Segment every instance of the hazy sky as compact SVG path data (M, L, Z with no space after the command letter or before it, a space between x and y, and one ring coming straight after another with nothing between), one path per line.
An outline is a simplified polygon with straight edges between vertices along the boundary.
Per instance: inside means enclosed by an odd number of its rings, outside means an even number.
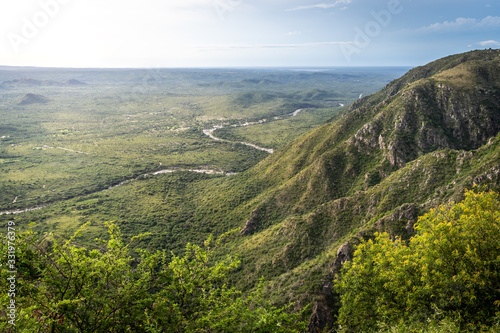
M75 67L227 67L294 66L323 66L420 65L444 56L476 49L500 48L500 1L495 0L169 0L5 0L0 2L0 65Z

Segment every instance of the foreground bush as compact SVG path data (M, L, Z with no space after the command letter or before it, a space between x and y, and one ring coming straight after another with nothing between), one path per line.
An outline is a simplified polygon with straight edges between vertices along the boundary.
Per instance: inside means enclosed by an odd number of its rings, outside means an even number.
M8 322L6 310L11 298L7 293L9 270L2 266L1 286L2 320L0 327L1 332L235 332L298 332L306 325L299 320L299 314L289 315L286 308L274 308L261 294L262 282L251 295L244 295L239 291L227 285L227 274L238 267L239 261L231 256L217 262L214 258L214 251L221 243L224 236L215 241L209 238L204 247L188 244L183 257L175 256L169 261L165 252L150 253L142 250L132 251L132 245L141 235L125 245L117 226L109 224L109 241L97 240L97 249L89 250L74 245L76 235L68 241L62 242L54 237L42 238L30 231L16 235L17 256L16 261L16 317L15 326ZM8 262L5 256L1 262Z
M341 307L338 320L341 329L350 332L369 332L384 327L383 331L405 332L416 331L452 332L473 331L497 331L500 320L500 203L497 193L467 191L463 202L451 205L443 205L418 219L416 235L407 243L398 238L391 240L387 234L376 234L375 240L362 241L355 251L353 260L345 265L334 287L341 296Z

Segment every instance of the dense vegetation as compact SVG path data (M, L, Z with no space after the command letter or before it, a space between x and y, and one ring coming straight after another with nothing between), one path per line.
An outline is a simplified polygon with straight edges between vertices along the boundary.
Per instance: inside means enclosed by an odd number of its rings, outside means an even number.
M52 293L67 275L65 270L51 272L47 265L60 259L58 255L74 260L65 267L91 267L89 274L123 274L130 278L130 282L116 281L105 288L122 283L125 291L142 281L128 270L129 255L139 258L139 253L117 253L98 246L98 252L85 252L82 248L96 249L93 238L110 239L104 221L115 220L122 232L125 244L133 241L151 251L166 249L161 258L166 264L180 260L187 243L201 244L211 232L220 235L240 224L241 214L231 214L230 210L252 198L261 188L245 176L228 176L187 171L242 172L266 157L267 153L234 142L244 141L275 149L283 146L301 134L321 124L363 93L373 92L401 73L402 69L369 69L333 70L320 73L306 71L202 70L84 70L3 68L0 72L0 111L2 115L0 157L0 199L2 228L14 223L17 231L28 230L28 222L36 222L35 229L41 234L54 232L54 240L63 244L83 225L78 246L30 243L32 255L25 263L41 255L38 272L30 271L23 283L45 284L47 289L35 295L20 291L23 314L36 310L36 316L22 317L22 325L50 325L56 329L81 328L83 324L72 312L100 306L95 304L75 303L75 289L64 297ZM232 290L218 288L221 313L227 313L230 299L234 306L257 308L256 304L265 304L261 295L264 286L256 280L246 279L240 297ZM283 315L268 305L269 313L277 318L267 318L265 312L232 309L247 326L262 327ZM215 134L232 142L217 142L204 135L202 131L215 125L226 126ZM131 325L130 313L106 308L112 319ZM99 332L107 323L101 316L88 314L85 325L100 325ZM130 308L139 324L146 318L140 304ZM87 285L81 292L99 302L104 298ZM98 253L113 257L114 264L98 260ZM13 216L3 212L43 207ZM170 324L158 320L150 328L164 329ZM232 198L218 200L218 196L224 188ZM82 284L86 273L67 282ZM234 282L234 276L243 264L224 277ZM240 127L231 126L258 121L260 125ZM112 295L101 286L102 295L122 297L126 294ZM41 297L47 297L46 309L35 308L42 305ZM154 175L157 170L172 170L177 172ZM218 249L217 259L224 258L225 249ZM144 295L144 289L138 289L136 299ZM223 326L222 314L217 318ZM142 238L133 237L146 232Z
M146 235L138 235L125 244L118 226L109 223L109 240L98 239L91 248L77 245L79 232L66 242L51 234L42 237L30 230L17 235L16 304L20 304L16 329L5 320L0 325L3 332L122 332L126 331L143 332L301 332L306 327L299 314L289 314L286 308L277 308L262 294L262 280L254 292L246 294L229 285L228 275L242 264L233 256L217 259L214 255L234 233L225 234L217 240L207 239L203 247L187 244L184 255L169 259L164 250L153 253L134 247L135 242ZM345 264L335 282L335 289L340 295L339 332L460 332L469 331L496 332L500 327L500 289L498 271L500 252L500 197L496 192L466 191L464 202L441 206L420 217L415 227L417 233L406 242L399 237L392 238L386 233L376 233L374 239L362 240L354 252L354 258ZM12 274L3 268L0 281L2 290L8 290ZM2 308L6 310L11 298L3 292ZM2 237L2 247L7 248L8 237ZM8 262L6 252L1 262Z
M500 75L500 51L486 50L450 56L412 70L374 94L358 100L359 94L383 81L371 68L346 74L291 71L275 72L160 71L162 80L142 81L140 90L131 89L140 76L137 71L81 72L71 74L88 85L71 86L42 84L32 92L48 98L41 103L23 104L27 80L4 82L2 105L8 120L2 140L1 188L7 196L1 210L27 208L42 204L46 207L16 215L0 215L2 227L11 221L25 231L29 222L36 222L35 231L69 239L81 225L86 224L78 243L92 251L95 238L110 240L104 221L113 220L122 232L123 242L128 244L138 234L149 233L133 242L152 253L165 249L164 262L180 261L187 243L201 245L209 234L220 235L235 229L240 232L213 253L215 262L224 262L224 258L238 254L239 266L226 274L227 283L242 292L242 300L258 291L277 308L297 313L306 307L310 332L338 327L337 317L347 329L358 329L346 317L350 307L339 310L341 297L333 290L334 280L359 244L399 242L398 249L412 249L409 239L414 239L417 219L440 205L463 201L467 189L477 185L486 191L500 191ZM389 319L370 318L358 325L375 330L463 329L467 323L495 327L491 307L480 320L468 320L460 307L446 309L444 300L430 298L426 308L418 309L419 317L403 316L396 321L389 318L394 311L388 304L380 308ZM239 143L247 142L275 150L273 155ZM212 133L226 141L217 141L202 132L215 126L224 126ZM344 94L355 103L343 110ZM44 73L54 80L63 73ZM400 291L380 295L387 300ZM426 300L414 298L415 307Z
M445 332L486 331L497 332L500 328L500 242L500 202L498 193L466 191L464 201L451 205L442 205L419 218L416 227L417 233L407 242L398 237L392 238L386 233L375 233L375 239L361 242L356 248L353 259L344 265L335 287L340 294L341 300L338 323L344 332L370 332L382 328L392 327L399 332L410 332L439 330L440 325Z
M352 256L352 249L358 239L372 237L375 232L388 232L392 237L399 236L406 240L412 236L417 217L445 202L462 201L465 188L471 188L475 184L482 184L495 191L500 190L500 145L499 126L500 94L498 76L486 73L496 73L500 60L499 51L484 51L452 56L413 70L388 85L380 92L356 102L340 116L295 140L249 170L244 183L236 180L215 197L214 202L228 202L245 184L252 184L254 192L248 200L229 208L227 222L239 219L242 237L234 242L234 250L241 251L242 269L238 276L239 284L254 280L263 275L270 281L266 289L274 301L314 304L312 322L319 327L333 326L338 302L332 295L332 280L344 261ZM468 72L469 85L463 85L465 67Z
M68 241L63 241L52 235L41 237L30 230L17 235L18 271L15 275L15 299L18 312L15 326L4 319L0 324L1 332L211 332L215 331L234 332L298 332L305 327L305 323L300 323L299 314L288 315L285 308L276 308L263 298L260 284L255 292L245 296L238 290L227 285L227 274L239 267L239 261L231 256L219 261L213 259L214 252L221 243L223 236L213 243L212 238L206 240L204 247L188 244L184 256L167 261L165 252L150 253L133 247L134 240L143 236L135 236L129 244L124 243L119 229L112 222L109 226L109 241L97 240L92 249L82 247L75 244L78 234ZM9 290L12 274L2 269L1 290ZM7 293L2 293L1 303L4 315L11 299ZM8 247L5 236L1 247ZM8 262L6 252L1 261Z
M224 200L198 212L199 206L233 176L196 174L184 172L151 176L155 171L168 169L183 170L191 169L233 173L245 171L270 154L235 142L245 141L269 148L278 148L330 118L362 92L374 92L397 74L401 69L372 69L332 70L321 73L291 70L143 70L4 69L0 71L2 86L0 90L0 111L2 118L0 129L0 220L3 224L10 220L24 224L36 222L38 231L50 232L69 237L84 223L91 222L83 237L88 240L107 234L103 221L115 220L128 238L147 231L153 234L143 244L152 250L164 248L179 253L187 242L201 243L211 233L220 234L235 227L206 217L215 211L227 210ZM214 141L202 132L215 125L229 126L214 133L233 142ZM46 97L45 103L22 103L32 92ZM16 216L1 214L5 211L22 210L41 206L45 208ZM263 120L268 120L256 126L236 127L230 126ZM289 115L299 108L304 110L293 117ZM107 189L128 180L123 186ZM244 193L241 201L252 194ZM68 84L76 80L82 84Z

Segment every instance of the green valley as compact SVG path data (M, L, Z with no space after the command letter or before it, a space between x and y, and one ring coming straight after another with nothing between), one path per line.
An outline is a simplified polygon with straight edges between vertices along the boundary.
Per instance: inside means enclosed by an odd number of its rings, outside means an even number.
M473 277L441 286L434 275L427 286L412 277L411 282L423 293L413 295L410 287L403 287L406 272L390 261L384 267L375 266L387 252L402 263L405 259L423 262L418 272L427 272L425 262L434 260L433 253L418 254L428 245L417 246L420 228L432 234L433 226L452 226L458 213L448 218L426 214L439 207L443 215L465 199L460 209L478 209L483 228L499 228L498 205L500 186L500 50L483 50L450 56L408 71L403 68L334 68L326 70L220 69L97 70L31 69L0 69L0 111L2 115L0 157L0 227L6 229L10 220L21 230L28 230L28 224L34 222L33 230L50 239L70 239L82 225L81 236L72 240L85 249L105 252L94 243L97 237L113 249L113 230L121 230L118 245L137 240L137 246L150 251L164 250L163 259L144 253L134 265L147 272L146 261L154 268L153 291L158 292L161 284L184 279L182 254L196 263L207 255L199 248L211 236L229 235L225 243L208 254L222 263L213 276L225 278L207 290L209 297L225 296L227 283L251 298L257 292L268 302L262 311L278 316L281 310L296 317L280 317L288 330L299 317L307 322L307 331L397 332L430 330L449 323L455 331L496 331L500 318L493 309L500 301L498 284L493 285L487 300L475 303L472 296L457 300L456 288L477 288L483 296L486 292L478 286L498 278L498 247L490 246L485 278ZM68 246L39 264L46 271L49 261L73 253L84 262L93 255ZM457 245L472 258L476 242L456 238ZM172 327L153 306L146 305L159 327ZM386 287L391 277L380 273L386 266L398 274L397 286ZM247 299L239 298L234 312L222 310L214 314L241 313ZM380 311L366 302L374 291L379 297ZM348 270L361 264L368 281ZM439 298L424 288L430 285L447 296ZM476 193L488 193L484 200L468 201ZM196 331L185 317L176 318L191 331ZM483 311L475 322L470 306ZM54 312L61 308L72 302L62 304L50 303ZM178 305L161 304L168 313ZM118 256L116 260L125 268L127 259ZM38 209L16 214L5 213L31 208ZM442 275L455 282L459 274ZM75 310L85 311L75 297ZM124 327L132 326L124 313ZM392 243L402 251L390 252ZM252 330L266 332L266 325ZM172 300L178 295L174 292L165 299ZM113 221L109 236L107 221ZM133 272L124 268L134 282ZM412 316L404 311L421 311ZM224 259L238 257L238 263ZM370 281L370 291L362 289ZM227 331L219 326L212 331Z
M85 201L84 195L108 197L113 192L113 200L127 206L140 202L145 203L146 217L152 213L155 200L149 201L148 197L122 198L130 189L116 189L100 193L107 188L128 180L138 179L146 187L156 188L143 175L172 168L180 170L198 169L213 170L215 175L204 177L213 178L219 173L238 173L246 170L268 156L267 152L237 143L246 142L269 148L277 149L301 134L321 124L341 109L340 104L346 104L355 99L359 91L374 91L402 69L369 69L337 74L335 69L325 73L295 71L247 70L115 70L12 69L3 71L1 146L1 212L8 212L50 205L42 212L33 212L45 219L52 216L50 223L39 223L41 229L72 233L82 223L80 214L61 214L61 208L55 208L57 217L47 211L60 204L75 208L70 200ZM265 120L251 132L227 133L236 125ZM95 221L117 220L123 213L120 208L103 211ZM204 134L202 130L225 125L216 134L231 141L216 141ZM172 188L187 186L203 175L185 175L194 181L174 180L177 185ZM156 178L177 179L177 175L169 176L160 175ZM300 107L304 111L294 117L290 115ZM174 249L167 240L163 239L164 246ZM316 97L322 94L330 97L326 100ZM26 217L30 220L39 222L38 217ZM48 228L61 223L62 228ZM4 214L3 219L13 218ZM194 188L184 192L198 191Z

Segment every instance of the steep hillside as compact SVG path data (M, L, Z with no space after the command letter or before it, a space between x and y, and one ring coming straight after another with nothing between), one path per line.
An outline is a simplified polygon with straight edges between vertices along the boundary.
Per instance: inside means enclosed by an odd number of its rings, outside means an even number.
M377 184L393 172L403 167L409 162L426 154L441 149L469 150L479 148L499 132L500 127L499 60L498 51L473 52L474 56L460 55L452 57L447 61L441 60L411 71L403 77L388 85L385 89L354 104L338 119L298 139L280 152L265 160L250 172L263 183L272 184L256 202L261 202L256 209L259 217L250 220L251 226L242 232L246 234L253 230L259 230L260 220L265 228L273 219L278 220L292 213L305 213L320 203L354 194ZM425 79L421 73L440 73ZM486 59L482 61L476 60L482 53ZM451 63L458 64L451 68L447 64ZM446 69L438 71L435 66ZM263 211L273 212L267 215ZM415 81L408 80L415 77Z
M401 78L390 83L380 92L357 101L340 116L321 127L301 137L260 163L245 175L245 184L253 184L254 194L251 199L231 210L236 215L248 214L241 224L241 236L234 244L235 251L240 252L244 264L240 272L240 284L265 276L272 280L267 291L276 300L296 300L301 306L312 301L314 305L311 325L321 327L333 321L331 313L337 303L331 293L331 280L343 261L351 255L352 247L358 237L369 237L376 230L388 231L392 235L411 236L417 216L444 202L460 199L465 188L481 184L498 190L500 183L500 89L500 51L486 50L451 56L414 69Z

